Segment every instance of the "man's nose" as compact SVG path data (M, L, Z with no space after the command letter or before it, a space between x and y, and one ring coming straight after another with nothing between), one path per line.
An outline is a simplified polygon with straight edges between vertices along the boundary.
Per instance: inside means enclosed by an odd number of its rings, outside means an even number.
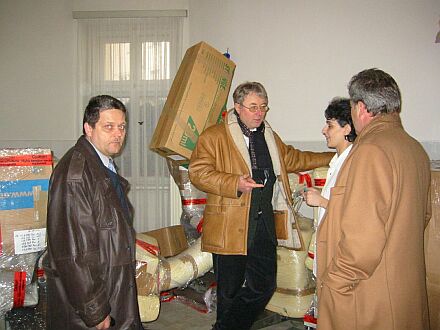
M125 129L117 127L116 127L113 132L114 135L120 137L124 135L125 133Z

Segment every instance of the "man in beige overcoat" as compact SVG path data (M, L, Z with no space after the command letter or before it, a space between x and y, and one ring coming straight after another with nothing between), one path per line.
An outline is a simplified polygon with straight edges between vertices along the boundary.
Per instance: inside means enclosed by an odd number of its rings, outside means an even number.
M371 330L429 330L425 274L423 239L424 229L430 218L431 210L429 194L430 180L430 168L429 159L422 146L403 129L399 113L401 109L401 96L399 88L391 76L379 69L369 69L359 73L352 78L348 86L351 101L353 122L358 135L351 152L341 170L335 186L331 191L327 212L318 230L317 237L318 273L318 330L366 329Z

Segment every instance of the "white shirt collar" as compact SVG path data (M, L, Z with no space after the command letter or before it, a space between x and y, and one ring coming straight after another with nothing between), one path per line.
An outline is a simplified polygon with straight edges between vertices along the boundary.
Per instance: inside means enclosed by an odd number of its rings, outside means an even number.
M334 156L330 162L329 165L330 168L334 168L336 166L340 163L344 161L348 155L353 145L351 143L340 155L336 154Z
M107 169L109 164L111 158L105 155L96 148L92 142L88 139L87 140L93 147L97 153L102 162Z

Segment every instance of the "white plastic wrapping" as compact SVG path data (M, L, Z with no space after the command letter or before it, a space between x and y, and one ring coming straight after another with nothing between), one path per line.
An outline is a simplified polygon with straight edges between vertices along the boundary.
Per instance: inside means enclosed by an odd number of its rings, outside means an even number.
M34 275L38 258L46 246L46 212L49 181L52 170L52 155L50 149L34 148L17 149L11 148L9 149L0 149L0 318L13 308L18 307L35 306L38 302L38 286Z
M203 223L203 214L206 203L206 193L199 190L190 182L189 177L188 169L169 160L167 162L169 170L175 182L179 188L182 204L182 214L180 220L181 225L183 225L188 242L190 246L194 241L200 237Z
M160 269L160 284L161 292L175 288L187 286L189 282L203 275L211 269L213 265L212 262L212 257L211 253L203 252L201 250L201 238L198 238L189 248L176 256L162 259Z

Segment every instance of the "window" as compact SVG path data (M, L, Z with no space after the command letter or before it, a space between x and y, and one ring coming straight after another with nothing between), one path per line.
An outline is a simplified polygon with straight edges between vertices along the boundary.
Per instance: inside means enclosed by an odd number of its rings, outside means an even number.
M128 112L128 130L125 148L120 156L115 160L120 172L131 184L130 200L135 208L135 217L134 221L136 230L143 231L164 227L170 225L170 178L167 166L164 158L149 150L149 145L181 58L183 17L154 17L150 18L136 18L78 19L78 63L79 73L78 78L79 113L81 122L83 110L91 96L102 94L108 94L118 98L126 105Z

